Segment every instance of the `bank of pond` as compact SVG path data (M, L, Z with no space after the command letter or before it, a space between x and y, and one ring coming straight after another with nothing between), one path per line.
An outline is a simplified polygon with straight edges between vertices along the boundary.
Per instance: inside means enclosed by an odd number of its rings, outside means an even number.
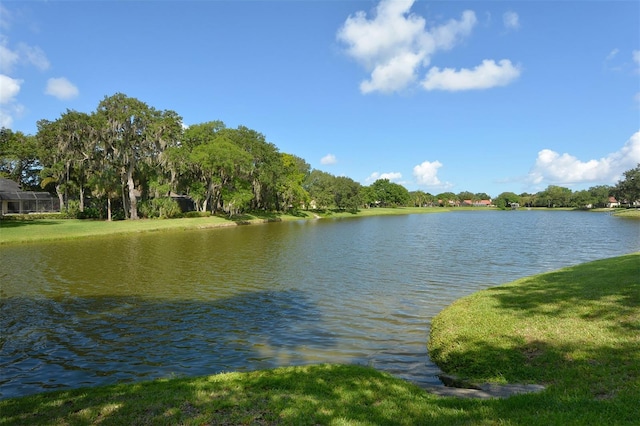
M106 221L67 218L62 214L36 214L0 216L0 245L7 244L59 240L132 233L174 230L201 229L286 221L352 218L376 216L440 213L455 211L459 212L500 211L489 207L462 207L454 208L432 207L398 207L396 208L378 208L362 209L355 212L330 210L314 211L299 211L295 213L279 213L255 212L229 217L225 215L212 215L207 214L171 219L158 219ZM640 209L594 209L589 211L598 214L604 213L632 219L640 219ZM575 209L524 208L520 211L571 211ZM584 212L584 210L574 210L578 212Z
M567 425L604 424L637 424L640 393L640 257L639 252L590 262L520 279L507 284L488 288L455 301L434 318L429 343L430 355L445 371L463 378L470 383L535 383L545 385L545 391L499 399L479 400L437 396L414 384L368 366L333 364L318 364L206 376L177 378L48 392L0 401L0 425L135 424L334 424L338 425L493 424Z

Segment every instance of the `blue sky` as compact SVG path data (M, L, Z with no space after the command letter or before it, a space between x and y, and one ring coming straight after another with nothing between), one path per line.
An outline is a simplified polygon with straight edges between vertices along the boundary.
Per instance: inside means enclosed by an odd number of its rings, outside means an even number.
M493 197L504 191L537 192L552 184L578 190L601 184L614 185L624 171L640 163L640 1L336 1L8 1L0 3L0 125L34 135L38 119L54 120L68 109L91 113L103 98L120 91L157 109L172 109L182 116L185 125L220 119L229 127L243 125L261 132L282 151L300 156L314 168L349 177L366 185L381 177L435 194L446 191L488 192Z

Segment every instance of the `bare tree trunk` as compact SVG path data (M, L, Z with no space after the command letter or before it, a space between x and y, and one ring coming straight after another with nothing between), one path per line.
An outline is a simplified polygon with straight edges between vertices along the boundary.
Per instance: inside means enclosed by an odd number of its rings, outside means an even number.
M107 221L111 222L112 220L112 213L111 204L111 200L110 196L107 196Z
M127 169L127 183L129 195L130 209L130 219L134 220L138 220L137 207L137 202L135 190L135 185L133 177L134 167L133 161L131 161Z
M125 219L128 219L129 217L129 208L128 206L126 193L124 189L124 183L121 188L122 198L122 206L124 213Z
M80 212L84 212L84 190L81 185L79 192L79 210Z
M56 189L56 193L58 196L60 205L60 209L61 211L65 209L66 208L64 200L64 193L62 192L59 184L56 184L55 189Z

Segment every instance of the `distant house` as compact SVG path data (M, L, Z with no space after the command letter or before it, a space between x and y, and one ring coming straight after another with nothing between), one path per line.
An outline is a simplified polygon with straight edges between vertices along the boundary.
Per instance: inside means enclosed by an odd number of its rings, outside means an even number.
M617 201L615 197L611 196L610 196L606 205L607 208L613 208L620 207L620 203Z
M462 201L462 205L464 206L483 207L487 207L491 206L491 200L471 200L467 199Z
M17 183L9 179L0 178L0 198L1 208L0 215L11 214L37 213L44 212L60 212L60 204L58 198L52 196L47 192L22 191Z

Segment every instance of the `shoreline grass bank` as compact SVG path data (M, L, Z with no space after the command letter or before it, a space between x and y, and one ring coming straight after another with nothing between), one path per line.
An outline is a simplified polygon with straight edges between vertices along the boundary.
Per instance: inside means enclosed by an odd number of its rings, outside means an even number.
M266 223L272 222L306 220L393 215L420 214L445 212L451 210L446 208L434 208L402 207L400 208L378 208L361 210L357 213L341 212L324 212L302 211L296 215L286 214L246 214L231 218L219 216L167 219L150 219L111 221L68 219L4 220L0 220L0 245L7 244L60 240L135 233L195 229L204 229Z
M221 216L169 219L143 219L134 221L126 220L109 222L97 220L59 219L11 220L0 220L0 246L7 244L39 242L135 233L195 229L203 229L286 221L352 218L375 216L441 213L452 211L496 211L496 209L484 207L457 207L453 208L431 207L401 207L397 208L374 208L361 210L356 213L326 211L328 212L302 211L295 215L287 214L246 214L231 218ZM640 219L640 209L617 210L606 209L594 211L598 213L607 213L622 217L634 219ZM560 210L558 209L543 209L547 210Z
M434 319L429 344L433 359L445 370L473 382L513 382L546 384L547 388L541 393L518 395L505 399L477 400L435 396L412 384L372 368L354 365L312 365L190 378L180 378L51 392L0 401L0 425L28 425L107 424L111 425L200 424L391 425L433 424L438 425L480 424L485 425L637 425L640 385L640 252L628 255L596 261L526 278L482 291L461 299L446 308Z

